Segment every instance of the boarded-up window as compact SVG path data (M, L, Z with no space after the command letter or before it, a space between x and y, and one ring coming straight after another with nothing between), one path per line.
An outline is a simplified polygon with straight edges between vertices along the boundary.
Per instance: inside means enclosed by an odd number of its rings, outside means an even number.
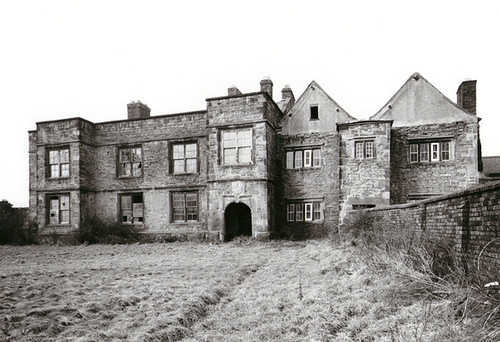
M120 213L122 223L135 224L140 224L144 222L143 194L128 194L126 195L121 195L120 202Z
M69 195L51 195L48 199L49 204L48 223L51 224L70 224L70 202Z

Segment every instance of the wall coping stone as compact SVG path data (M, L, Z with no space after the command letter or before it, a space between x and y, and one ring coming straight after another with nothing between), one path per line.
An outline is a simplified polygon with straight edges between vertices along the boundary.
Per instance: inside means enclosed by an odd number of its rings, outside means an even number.
M366 209L364 210L369 212L382 211L415 207L417 207L428 204L442 201L467 195L489 191L497 189L500 189L500 181L497 181L486 184L478 185L470 187L464 190L448 194L441 195L426 199L417 201L411 203L388 205L390 206L382 206L374 208Z

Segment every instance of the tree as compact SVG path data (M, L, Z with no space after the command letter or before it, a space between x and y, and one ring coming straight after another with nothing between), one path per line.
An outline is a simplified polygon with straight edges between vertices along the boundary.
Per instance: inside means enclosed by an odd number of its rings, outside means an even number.
M24 220L22 214L17 210L6 200L2 200L0 203L0 244L7 244L18 243L23 236L23 224Z

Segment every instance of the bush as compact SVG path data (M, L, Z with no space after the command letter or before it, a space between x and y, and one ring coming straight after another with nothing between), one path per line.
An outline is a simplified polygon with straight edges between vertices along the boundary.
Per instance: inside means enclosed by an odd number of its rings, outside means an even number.
M25 221L25 213L19 209L13 208L12 204L5 200L1 200L0 203L0 244L24 244L33 243L34 232L36 232L36 227L32 224L24 225Z
M368 266L373 272L391 273L400 280L400 286L389 291L395 297L409 301L436 301L443 300L449 304L449 316L454 318L455 322L467 324L470 334L480 341L496 341L500 335L500 286L498 281L492 281L491 269L496 265L486 265L479 254L477 260L469 260L458 254L449 242L430 240L423 231L416 231L403 221L395 223L383 216L364 211L352 213L342 230L342 237L348 241L361 245L360 253ZM488 283L484 279L490 279Z
M133 243L139 241L139 234L136 227L129 225L123 225L117 222L107 222L95 217L89 217L84 220L76 234L77 234L76 240L81 243L98 244L120 244Z

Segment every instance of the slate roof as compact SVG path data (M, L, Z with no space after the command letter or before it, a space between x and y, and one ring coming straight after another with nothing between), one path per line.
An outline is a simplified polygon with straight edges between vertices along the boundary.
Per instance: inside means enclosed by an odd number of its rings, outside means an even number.
M500 156L490 156L486 157L482 157L483 168L483 172L487 175L492 176L500 176Z

